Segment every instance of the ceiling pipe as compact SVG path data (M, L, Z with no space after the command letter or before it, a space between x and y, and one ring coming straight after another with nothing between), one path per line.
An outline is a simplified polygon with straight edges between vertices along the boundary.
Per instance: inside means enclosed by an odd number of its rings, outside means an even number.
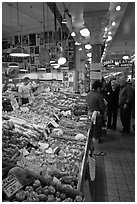
M69 35L70 32L67 26L66 25L66 24L62 24L62 21L62 16L56 5L56 3L48 2L46 2L46 3L53 14L54 14L54 10L56 9L56 18L58 21L58 22L63 25L62 26L63 30L67 32Z

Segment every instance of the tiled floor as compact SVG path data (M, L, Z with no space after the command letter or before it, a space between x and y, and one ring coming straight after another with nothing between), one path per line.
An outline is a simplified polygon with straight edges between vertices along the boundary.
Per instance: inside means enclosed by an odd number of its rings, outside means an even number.
M129 135L124 135L119 131L122 130L121 123L122 122L118 121L118 126L116 131L110 130L108 130L107 135L102 143L98 144L101 151L105 151L106 152L106 156L96 156L96 169L95 192L95 202L135 202L135 135L133 132Z

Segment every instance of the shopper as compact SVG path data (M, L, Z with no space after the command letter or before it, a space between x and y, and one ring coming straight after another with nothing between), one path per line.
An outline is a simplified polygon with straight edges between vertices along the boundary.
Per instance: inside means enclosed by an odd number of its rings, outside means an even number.
M92 151L94 148L94 154L97 155L104 156L104 152L98 152L98 146L99 138L101 137L102 131L102 120L105 108L105 104L103 99L103 95L101 93L102 84L101 83L99 80L97 80L93 83L92 88L92 89L87 95L87 99L86 97L89 113L90 118L91 116L91 128L89 133L90 151L91 151L90 156L92 156ZM93 148L92 146L93 143Z
M29 83L30 81L29 77L25 77L24 79L24 83L19 85L18 90L18 101L20 106L22 106L24 104L29 104L29 100L31 96L32 93L31 86Z
M107 106L107 116L108 114L107 128L110 129L116 130L117 124L117 116L118 110L119 94L119 86L116 80L114 78L107 87L106 99L108 103Z
M132 106L132 127L134 132L135 130L135 80L132 80L133 96L133 100L131 101L133 101Z
M122 77L119 79L120 87L119 103L120 107L120 118L122 123L123 129L122 133L130 133L130 127L131 117L131 113L133 97L133 90L131 85L126 82L126 78L124 77Z

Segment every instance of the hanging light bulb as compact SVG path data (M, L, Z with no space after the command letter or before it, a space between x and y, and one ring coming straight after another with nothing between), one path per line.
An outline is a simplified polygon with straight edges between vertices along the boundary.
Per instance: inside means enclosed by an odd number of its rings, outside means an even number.
M89 30L87 28L83 28L85 29L80 30L80 34L85 37L88 37L90 34Z
M61 65L65 64L66 62L66 58L62 57L61 56L58 60L58 64Z
M58 64L53 67L56 69L57 69L61 66Z
M114 20L112 23L112 26L115 26L116 24L116 22Z
M10 56L17 57L27 57L31 55L29 54L28 53L20 44L20 42L17 48L13 48L11 51ZM17 15L18 29L19 31L19 14L18 1L17 3Z
M90 50L92 48L90 44L86 44L85 46L85 50L86 49Z
M79 51L82 51L82 48L79 48Z
M77 36L76 35L74 31L71 33L72 38L73 37Z
M75 42L75 45L81 45L81 43Z
M105 33L108 29L107 26L106 28L105 26Z
M87 55L90 59L92 55L91 54L91 53L87 53Z
M107 41L107 42L112 40L112 36L109 35L106 41Z
M125 44L125 54L122 58L125 60L129 59L129 55L126 53L127 43L126 41Z
M111 35L111 31L110 32L109 30L108 35Z
M120 11L121 10L121 6L119 4L116 8L116 11Z
M67 21L65 15L65 11L64 13L62 23L63 24L67 24Z

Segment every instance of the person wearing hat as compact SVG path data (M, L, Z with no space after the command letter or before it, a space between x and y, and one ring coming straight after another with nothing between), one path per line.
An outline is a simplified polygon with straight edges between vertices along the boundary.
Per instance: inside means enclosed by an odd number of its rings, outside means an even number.
M89 146L90 151L94 150L94 155L98 155L103 156L106 154L103 152L98 152L98 146L99 138L101 137L102 131L102 126L103 116L106 106L105 108L105 103L103 97L102 93L101 95L102 86L101 82L98 80L96 80L92 85L92 90L88 93L86 98L87 102L88 109L91 120L91 128L89 133L89 137L90 147ZM92 146L93 143L93 148ZM91 157L91 152L90 155Z

